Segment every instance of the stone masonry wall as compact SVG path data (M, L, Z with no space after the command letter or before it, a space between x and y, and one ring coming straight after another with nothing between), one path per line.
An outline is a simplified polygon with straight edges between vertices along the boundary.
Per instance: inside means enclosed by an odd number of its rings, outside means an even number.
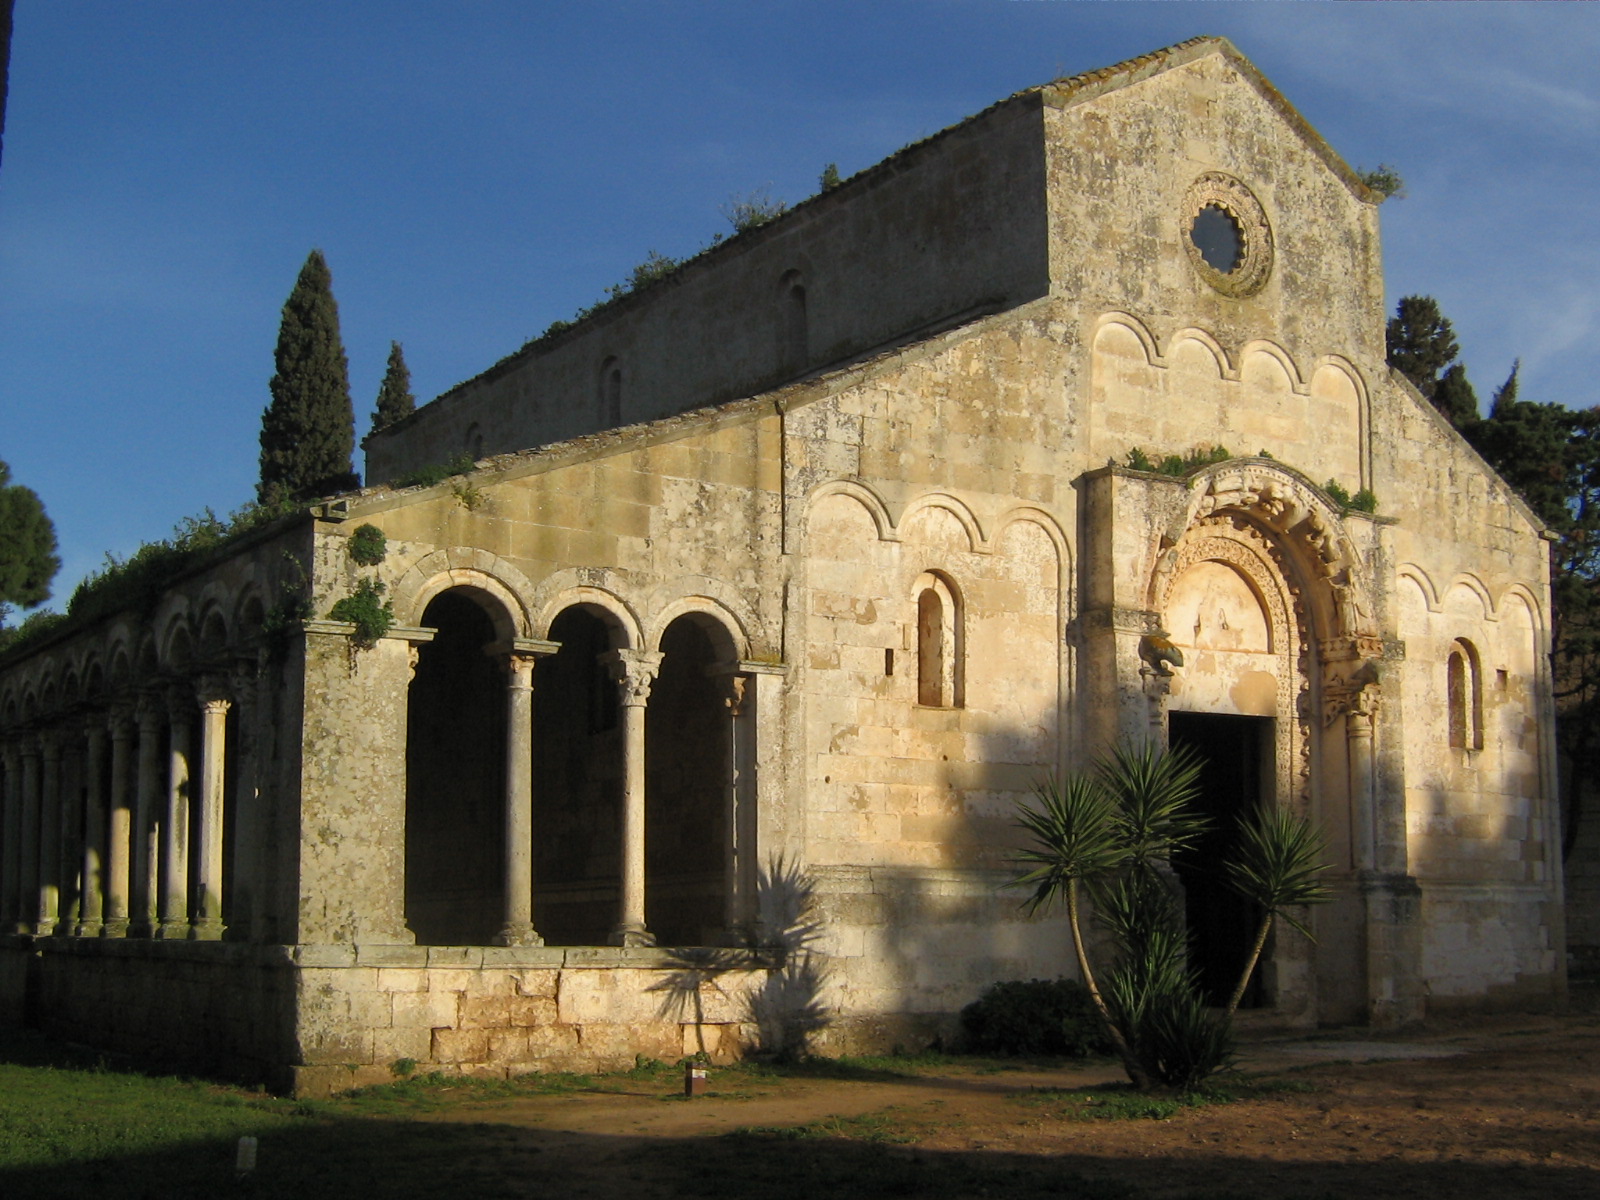
M292 1083L296 1094L320 1095L390 1080L410 1070L500 1078L525 1072L609 1070L633 1066L639 1056L671 1062L703 1052L714 1062L727 1062L760 1042L765 1024L769 1043L782 1019L772 1006L762 1006L776 972L751 959L702 970L664 950L389 947L303 947L298 953L299 1032Z

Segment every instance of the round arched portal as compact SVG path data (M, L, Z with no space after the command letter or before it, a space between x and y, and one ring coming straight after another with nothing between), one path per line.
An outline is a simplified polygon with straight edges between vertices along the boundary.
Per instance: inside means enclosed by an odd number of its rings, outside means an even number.
M498 636L487 606L496 602L483 590L459 586L437 594L424 610L421 625L436 631L432 641L421 644L409 696L407 742L406 871L406 917L419 945L488 945L501 927L504 909L505 814L507 690L502 658L489 653Z
M1287 800L1300 734L1294 721L1298 646L1303 637L1294 619L1294 601L1266 538L1249 524L1227 520L1198 525L1183 539L1160 609L1170 640L1183 654L1182 666L1172 685L1167 716L1169 745L1188 749L1201 763L1197 806L1207 826L1192 848L1174 856L1173 865L1183 885L1192 970L1211 1003L1225 1003L1237 982L1258 930L1260 912L1230 889L1216 865L1236 857L1243 823L1259 811ZM1265 969L1256 972L1242 1002L1246 1008L1276 1002L1276 956L1270 948Z
M735 650L732 638L718 621L699 612L675 618L662 633L660 671L651 691L646 718L646 913L648 926L658 942L669 945L715 944L727 928L733 810L730 707Z
M605 657L622 642L622 632L613 614L597 605L577 604L562 611L551 624L548 637L561 646L557 653L540 661L535 673L534 870L534 914L546 945L598 945L607 944L618 922L622 848L620 827L623 778L623 747L618 690Z

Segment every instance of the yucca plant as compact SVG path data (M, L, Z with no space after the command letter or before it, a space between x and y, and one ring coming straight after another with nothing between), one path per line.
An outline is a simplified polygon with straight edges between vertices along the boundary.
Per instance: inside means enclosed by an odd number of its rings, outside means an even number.
M1224 864L1224 875L1231 888L1261 908L1263 913L1254 944L1226 1010L1230 1019L1239 1005L1261 955L1275 917L1280 917L1309 938L1312 932L1288 910L1295 907L1327 902L1332 895L1320 877L1328 865L1324 862L1325 842L1320 832L1305 818L1276 807L1263 809L1242 826L1237 856Z
M1198 788L1199 762L1188 752L1164 753L1157 745L1120 745L1097 761L1094 772L1041 783L1032 802L1021 805L1017 820L1031 842L1017 857L1026 869L1012 884L1031 889L1030 911L1057 901L1066 903L1073 946L1083 981L1132 1082L1141 1088L1169 1081L1159 1069L1168 1055L1151 1056L1147 1033L1154 1010L1194 997L1194 983L1187 970L1182 924L1176 915L1175 898L1159 869L1174 852L1191 846L1205 826L1190 809ZM1080 885L1095 887L1098 914L1121 949L1109 982L1110 996L1102 994L1088 958L1082 930Z

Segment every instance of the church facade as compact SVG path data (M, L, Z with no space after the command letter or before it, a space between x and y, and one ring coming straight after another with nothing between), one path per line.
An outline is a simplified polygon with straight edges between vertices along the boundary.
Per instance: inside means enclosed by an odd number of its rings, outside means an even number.
M804 1040L823 1051L931 1041L991 981L1074 973L1063 918L1027 915L1010 890L1016 807L1048 773L1079 769L1118 739L1192 745L1207 761L1204 804L1224 834L1261 804L1308 814L1327 835L1334 902L1306 914L1316 941L1280 929L1265 961L1257 1007L1283 1023L1403 1023L1446 1009L1556 1001L1565 989L1545 543L1527 507L1386 363L1377 197L1227 41L1201 40L1011 96L522 350L366 441L368 481L400 480L465 453L474 466L434 484L368 486L265 528L179 578L147 609L69 628L0 662L0 1011L112 1048L175 1057L311 1093L386 1079L397 1060L471 1074L600 1066ZM1180 865L1197 967L1209 987L1238 961L1249 923L1197 863ZM330 615L348 597L393 613L373 626Z

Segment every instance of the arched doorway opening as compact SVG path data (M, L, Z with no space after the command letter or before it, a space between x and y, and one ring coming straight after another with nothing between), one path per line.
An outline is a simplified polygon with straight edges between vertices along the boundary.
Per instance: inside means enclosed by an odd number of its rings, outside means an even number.
M486 596L472 588L453 588L436 596L425 609L421 624L436 631L432 641L421 644L409 695L407 731L406 871L405 900L407 923L421 945L486 945L501 928L504 902L506 684L502 662L487 652L498 639Z
M732 793L730 689L733 685L734 648L726 630L718 622L697 613L672 620L660 638L661 666L650 695L646 719L646 922L658 943L666 945L715 945L727 931L734 801Z
M563 610L550 625L549 639L560 644L559 652L540 661L534 677L534 920L547 945L604 945L618 921L622 846L620 825L624 754L618 688L603 658L621 641L615 623L602 609L581 605Z

